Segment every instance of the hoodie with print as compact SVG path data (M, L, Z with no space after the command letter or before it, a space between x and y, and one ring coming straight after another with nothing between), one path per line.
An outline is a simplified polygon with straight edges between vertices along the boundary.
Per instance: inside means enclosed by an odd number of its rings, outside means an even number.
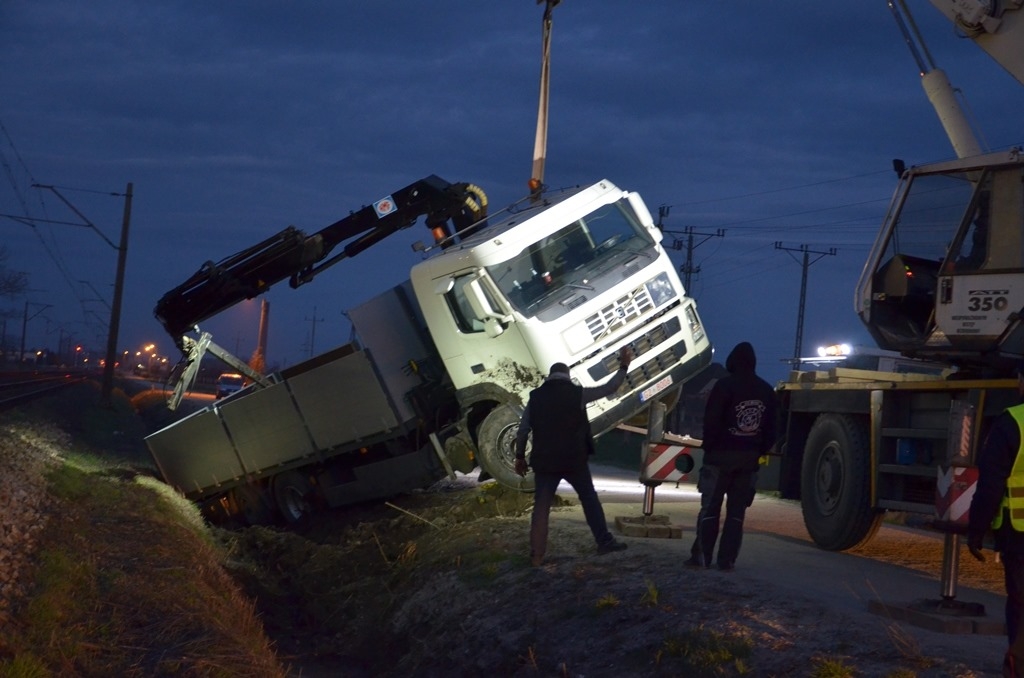
M720 379L713 385L705 407L703 440L704 464L744 470L757 470L758 458L769 451L775 442L777 409L774 388L755 373L756 357L752 344L742 341L732 350L726 361L727 376Z

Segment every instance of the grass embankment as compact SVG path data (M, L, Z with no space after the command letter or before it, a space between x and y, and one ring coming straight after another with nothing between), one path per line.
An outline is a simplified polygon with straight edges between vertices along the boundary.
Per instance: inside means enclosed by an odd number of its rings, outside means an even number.
M59 451L47 474L50 497L48 521L36 539L33 563L23 580L24 596L14 605L12 619L0 635L0 676L28 677L58 675L109 676L191 675L196 676L285 676L249 600L221 567L222 553L214 546L195 507L138 469L147 466L140 427L127 397L117 391L109 404L101 403L97 384L86 383L56 397L36 402L19 414L3 416L0 436L17 435L23 445L34 436L54 436L59 442L40 440L40 447ZM51 422L53 430L39 430L38 421Z

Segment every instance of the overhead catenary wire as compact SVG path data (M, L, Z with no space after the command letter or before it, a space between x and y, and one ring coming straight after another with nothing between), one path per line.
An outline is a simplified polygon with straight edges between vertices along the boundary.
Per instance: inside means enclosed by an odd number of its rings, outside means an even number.
M45 235L40 228L40 224L82 226L83 224L67 222L51 219L46 216L40 218L33 214L49 215L41 193L37 199L37 208L32 207L24 189L30 188L38 183L16 146L4 123L0 119L0 131L3 135L3 143L0 147L0 164L12 189L12 193L22 214L18 215L2 213L0 217L29 227L42 246L44 252L54 265L67 287L71 297L76 301L81 313L81 322L90 328L94 324L93 315L87 305L87 301L74 281L78 278L72 274L63 256L59 241L52 230ZM89 192L102 193L88 189L67 189ZM19 181L19 176L24 177L24 181Z

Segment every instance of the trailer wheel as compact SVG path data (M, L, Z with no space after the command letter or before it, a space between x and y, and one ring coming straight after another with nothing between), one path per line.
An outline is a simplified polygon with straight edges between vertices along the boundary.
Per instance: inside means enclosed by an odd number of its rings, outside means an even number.
M310 516L314 511L314 488L306 475L296 471L288 471L275 477L273 483L274 495L278 509L285 521L289 524L295 524Z
M478 437L479 462L482 470L504 485L526 492L532 492L534 488L534 475L530 471L525 477L521 477L514 471L515 451L515 442L519 424L519 417L509 406L499 406L489 413L479 428Z
M816 419L807 437L801 473L801 503L805 525L814 542L822 549L833 551L848 550L868 541L878 529L883 514L871 507L870 488L870 452L869 435L866 423L851 416L824 413Z
M246 523L250 525L263 525L270 524L274 518L274 511L264 491L258 485L240 485L232 490L234 501Z

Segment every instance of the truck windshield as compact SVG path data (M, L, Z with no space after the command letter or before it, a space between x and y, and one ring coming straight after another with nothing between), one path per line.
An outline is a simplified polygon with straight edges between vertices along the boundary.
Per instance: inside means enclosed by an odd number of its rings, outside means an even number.
M509 260L487 268L490 275L515 308L525 315L531 316L567 295L559 292L593 291L609 286L610 282L602 285L599 279L632 256L639 255L653 261L655 254L651 251L654 241L642 226L627 200L623 199L604 206L526 247Z

